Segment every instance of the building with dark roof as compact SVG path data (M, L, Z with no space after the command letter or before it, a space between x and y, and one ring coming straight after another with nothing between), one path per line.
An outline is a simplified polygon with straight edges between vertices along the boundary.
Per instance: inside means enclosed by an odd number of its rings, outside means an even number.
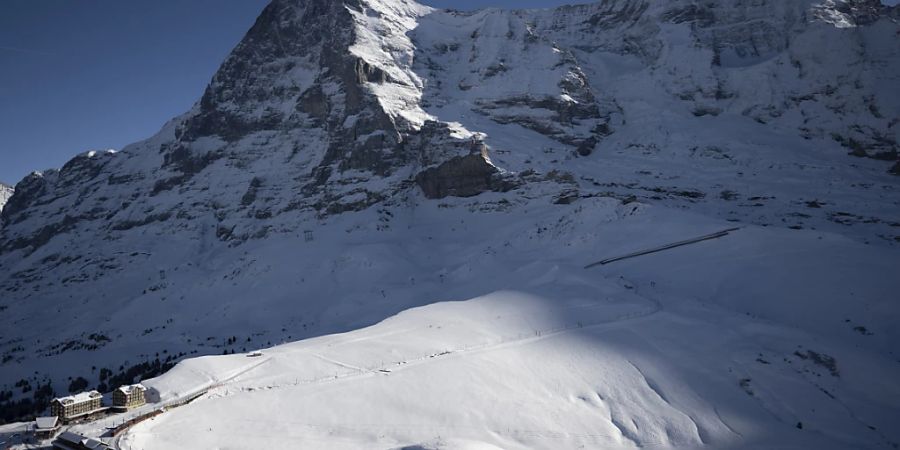
M99 440L91 438L71 432L66 431L61 434L52 443L54 450L107 450L111 448Z

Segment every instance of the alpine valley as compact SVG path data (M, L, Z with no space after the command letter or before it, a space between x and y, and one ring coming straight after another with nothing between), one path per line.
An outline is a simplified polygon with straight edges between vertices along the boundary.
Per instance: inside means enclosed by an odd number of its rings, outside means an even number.
M871 0L614 0L542 10L438 10L407 0L273 0L221 66L192 110L171 120L154 136L120 150L82 152L59 169L33 173L11 188L0 186L0 420L19 423L45 411L51 398L84 388L108 391L140 380L151 392L146 411L200 395L195 400L135 425L110 443L123 449L222 448L537 449L589 448L898 448L900 444L900 44L900 8ZM719 238L588 268L594 262L726 230ZM121 417L72 428L96 436Z

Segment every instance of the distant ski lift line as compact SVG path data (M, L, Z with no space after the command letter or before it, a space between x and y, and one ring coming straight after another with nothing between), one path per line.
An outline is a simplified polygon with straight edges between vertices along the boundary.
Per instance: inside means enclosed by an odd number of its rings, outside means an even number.
M589 269L600 265L604 265L622 260L645 255L663 251L704 241L723 237L734 231L741 229L741 227L736 227L723 230L710 234L657 247L651 249L639 251L616 257L605 259L585 266L584 269Z

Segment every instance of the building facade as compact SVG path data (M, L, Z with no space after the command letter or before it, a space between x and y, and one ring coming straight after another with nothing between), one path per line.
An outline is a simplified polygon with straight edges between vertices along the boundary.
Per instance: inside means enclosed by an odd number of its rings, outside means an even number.
M146 404L146 399L145 395L146 389L143 385L139 384L124 386L120 387L113 392L113 406L115 409L126 410Z
M39 439L49 439L53 437L60 428L59 417L57 416L49 416L47 417L38 417L35 419L34 432L35 437Z
M99 440L87 437L82 435L67 431L65 431L56 438L52 443L54 450L108 450L110 447Z
M93 413L98 410L102 409L102 395L97 391L81 392L77 395L53 399L50 406L52 415L59 417L63 422L76 418Z

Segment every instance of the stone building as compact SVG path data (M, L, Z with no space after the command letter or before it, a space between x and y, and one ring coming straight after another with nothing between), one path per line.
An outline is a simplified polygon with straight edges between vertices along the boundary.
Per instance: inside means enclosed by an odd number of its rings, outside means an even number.
M102 410L102 396L98 391L83 392L72 396L53 399L50 405L51 415L57 416L64 422L90 415Z
M113 408L120 410L126 410L146 404L146 399L145 395L146 389L143 385L139 384L123 386L116 389L113 393Z

